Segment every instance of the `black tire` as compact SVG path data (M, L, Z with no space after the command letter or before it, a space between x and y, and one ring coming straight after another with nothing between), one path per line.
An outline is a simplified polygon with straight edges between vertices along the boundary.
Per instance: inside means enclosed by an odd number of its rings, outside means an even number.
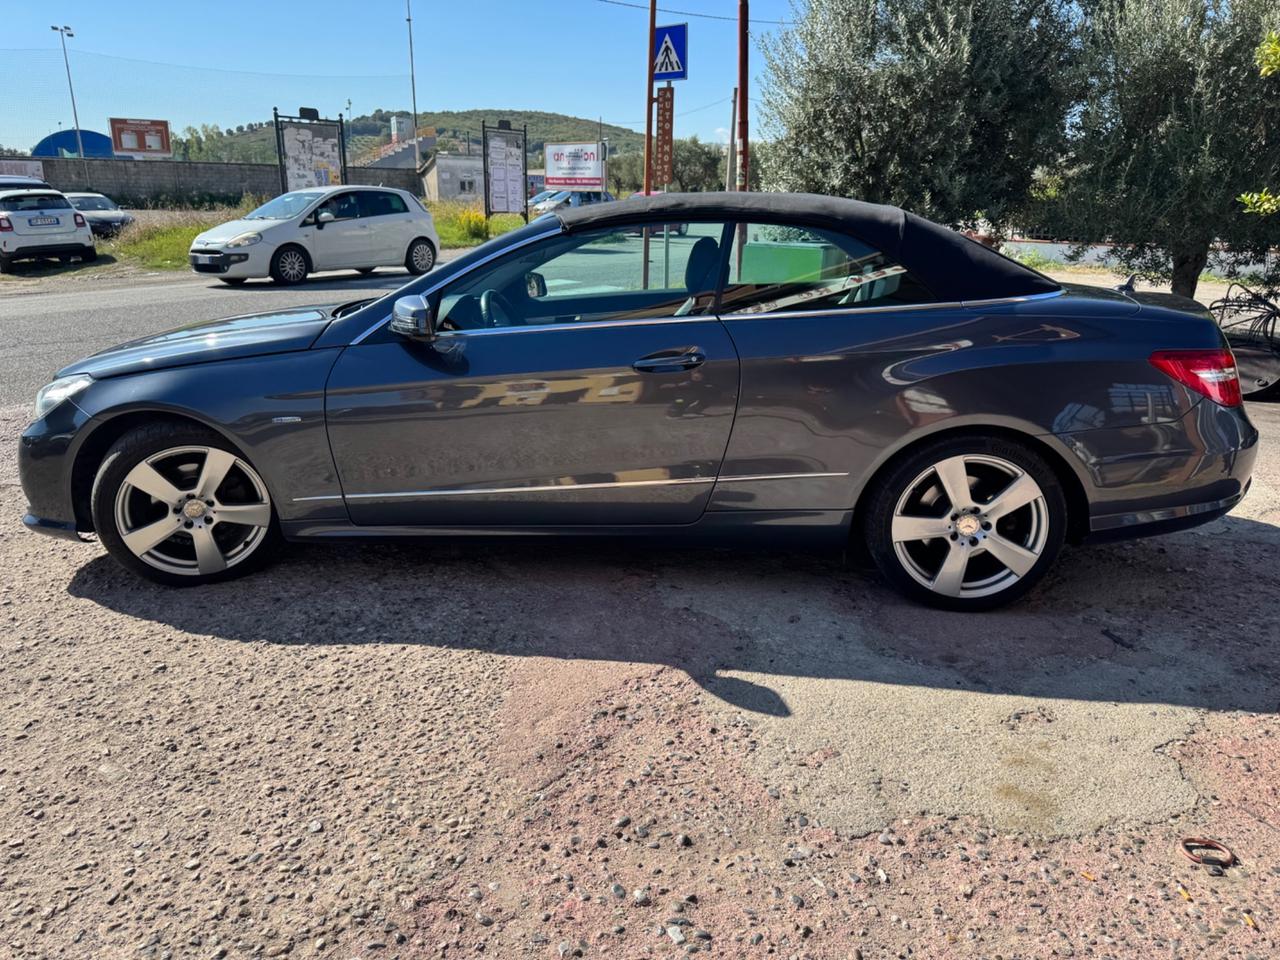
M82 263L90 263L96 261L98 255L95 247L88 247L81 256Z
M1025 444L1001 438L962 436L926 443L891 462L868 493L863 528L867 549L883 577L900 593L923 604L956 611L984 611L1013 602L1031 590L1051 567L1064 542L1068 519L1066 498L1057 476L1041 455ZM987 517L986 508L998 498L986 491L1007 489L1022 476L1000 475L1005 466L1022 472L1038 486L1041 497L1000 517ZM975 459L962 462L974 505L953 513L941 477L933 468L960 457ZM906 515L898 518L908 522L919 517L947 525L946 532L926 538L908 538L896 545L892 527L901 504ZM963 551L955 596L942 592L943 569L954 551ZM997 559L994 550L1007 551L1011 542L1021 552L1013 562L1017 566L1035 560L1020 574ZM939 561L930 586L923 582L935 557ZM974 538L962 534L977 522ZM963 525L957 530L957 517Z
M4 255L0 255L0 273L12 273L12 260Z
M247 278L217 278L223 283L230 286L239 286L244 284Z
M278 285L296 285L304 281L312 267L305 251L300 246L289 244L278 249L272 257L269 274Z
M111 447L99 468L92 488L90 506L96 533L111 556L125 568L142 577L168 586L190 587L237 578L258 570L272 559L282 541L278 521L269 493L265 493L270 517L265 527L255 529L254 545L220 571L211 574L170 572L152 565L134 553L126 544L117 519L117 500L132 470L149 458L176 448L196 447L213 448L230 454L246 465L247 461L229 442L215 432L194 424L158 423L129 431ZM184 530L176 530L174 536L156 546L172 545L174 550L183 549ZM161 501L153 505L163 519L169 514ZM227 533L238 534L243 528L231 523ZM226 526L215 521L210 526L210 534ZM182 523L181 514L175 509L175 523ZM192 535L184 534L189 542Z
M433 245L425 238L417 238L410 245L406 253L405 264L406 269L413 275L420 275L428 272L435 267L436 259L436 251Z
M360 268L357 268L357 272L362 276L366 276L370 275L375 271L376 267L364 267Z

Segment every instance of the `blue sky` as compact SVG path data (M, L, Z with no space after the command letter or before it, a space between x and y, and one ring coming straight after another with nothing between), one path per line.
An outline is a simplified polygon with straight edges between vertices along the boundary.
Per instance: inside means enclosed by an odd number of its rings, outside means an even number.
M330 116L351 106L353 114L410 106L404 0L255 0L219 0L212 4L142 0L74 0L40 3L0 0L5 41L0 53L0 145L29 149L40 137L72 122L58 35L49 26L68 23L77 35L68 42L82 127L106 132L109 115L168 119L177 129L199 121L225 126L270 118L272 107L316 106ZM643 129L643 77L647 15L640 0L413 0L419 109L517 108L550 110ZM724 140L729 122L729 97L736 80L736 0L659 0L659 23L690 23L690 80L676 84L676 135ZM752 28L758 41L792 16L790 0L751 0ZM751 68L754 101L764 60L753 41ZM732 18L717 21L691 13Z

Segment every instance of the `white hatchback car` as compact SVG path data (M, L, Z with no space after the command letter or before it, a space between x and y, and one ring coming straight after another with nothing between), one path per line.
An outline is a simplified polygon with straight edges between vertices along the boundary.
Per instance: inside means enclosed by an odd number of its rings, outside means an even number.
M238 284L249 278L271 277L280 284L298 284L311 272L350 268L366 274L381 266L403 266L413 274L425 273L435 265L439 242L430 212L408 191L382 187L336 186L293 191L279 196L240 219L220 225L197 236L188 253L193 270L215 275L225 283Z
M47 188L0 189L0 272L8 272L11 262L22 259L55 258L65 262L76 256L86 262L96 259L96 250L91 230L85 219L59 191Z

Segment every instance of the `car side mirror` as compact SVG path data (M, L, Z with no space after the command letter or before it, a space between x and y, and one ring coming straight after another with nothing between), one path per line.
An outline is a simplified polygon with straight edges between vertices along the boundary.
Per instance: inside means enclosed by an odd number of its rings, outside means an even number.
M334 221L335 217L331 211L327 210L321 210L316 215L316 225L318 229L323 229L325 224Z
M544 276L536 272L530 272L525 275L526 288L528 296L532 299L538 299L546 296L548 291L546 282Z
M423 340L433 340L436 336L434 311L427 299L419 295L409 295L397 299L394 304L390 328L395 333L409 338Z

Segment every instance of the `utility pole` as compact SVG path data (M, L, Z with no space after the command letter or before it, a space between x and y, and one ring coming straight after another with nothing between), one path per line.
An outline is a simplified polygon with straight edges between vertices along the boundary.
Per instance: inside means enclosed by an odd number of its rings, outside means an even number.
M653 110L654 55L653 44L656 31L656 0L650 0L648 31L646 35L646 121L643 187L644 195L649 195L652 189L652 158ZM647 275L647 255L644 268Z
M65 25L61 26L51 25L52 30L59 32L61 40L73 114L73 120L75 127L77 150L82 162L85 181L85 190L90 188L88 169L84 151L80 126L78 120L78 114L72 81L66 42L66 37L75 37L71 27Z
M738 90L735 86L731 100L731 116L729 128L730 133L727 151L727 164L725 182L725 191L734 191L736 187L736 137L732 132L736 124Z
M745 191L749 189L749 102L748 87L749 21L749 0L739 0L739 78L737 95L739 152L737 177L739 190Z
M406 0L406 20L408 31L410 72L411 76L411 103L413 115L413 128L412 133L414 146L415 170L421 169L420 145L418 135L418 114L416 102L416 83L414 61L411 0ZM470 146L468 141L468 152Z

